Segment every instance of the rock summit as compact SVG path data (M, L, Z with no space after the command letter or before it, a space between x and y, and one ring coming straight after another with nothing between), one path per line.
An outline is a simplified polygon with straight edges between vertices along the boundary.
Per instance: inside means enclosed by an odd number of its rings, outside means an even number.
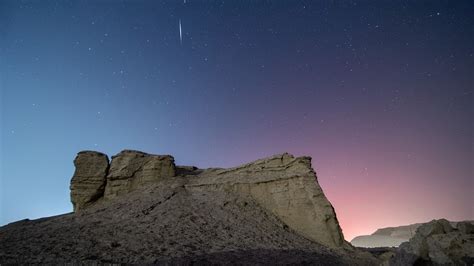
M317 181L316 175L311 166L311 157L295 157L287 153L276 155L236 167L227 169L220 168L202 169L186 166L176 166L173 157L169 155L153 155L138 151L125 150L112 157L110 164L106 155L100 152L88 151L79 152L74 161L76 169L71 181L71 199L75 211L80 211L100 201L110 201L117 197L126 197L126 193L151 185L168 184L174 181L188 191L223 191L253 199L265 210L281 219L287 226L305 237L329 247L339 247L345 244L333 207L327 199Z

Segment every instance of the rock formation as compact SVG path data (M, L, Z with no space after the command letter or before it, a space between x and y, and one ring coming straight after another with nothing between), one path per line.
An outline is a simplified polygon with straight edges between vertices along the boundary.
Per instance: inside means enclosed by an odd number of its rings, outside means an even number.
M98 152L90 151L83 151L78 153L78 154L74 161L74 164L76 168L73 176L71 180L70 190L71 192L71 200L75 211L79 210L86 207L103 197L106 183L106 178L109 167L109 161L107 155Z
M300 157L296 158L286 153L277 155L237 167L228 169L211 169L203 171L198 177L190 180L186 187L192 189L199 189L200 187L234 191L241 195L248 195L258 202L260 206L274 214L295 231L312 240L330 247L341 247L345 242L333 208L317 182L316 174L311 167L311 157Z
M75 160L76 171L71 181L71 200L76 208L74 213L35 220L23 220L0 228L0 264L29 263L35 264L90 263L174 264L178 263L193 264L225 263L274 264L373 265L379 262L369 254L357 251L344 241L334 210L318 184L309 157L295 157L285 153L229 169L200 169L188 166L175 166L173 157L153 155L135 151L124 151L113 157L110 166L106 155L91 151L79 153Z
M141 186L147 185L147 184L159 182L160 179L175 176L175 170L174 157L167 155L152 155L137 151L125 150L112 157L110 169L107 175L107 184L105 189L104 198L109 199L125 194Z
M416 230L416 234L407 242L401 244L397 253L390 261L390 265L473 265L474 261L474 225L470 222L458 222L455 228L450 223L450 222L444 219L439 219L422 225Z
M333 208L325 196L317 181L316 175L311 166L311 157L295 157L286 153L259 160L233 168L227 169L214 168L202 170L194 167L183 166L175 167L173 156L165 155L153 155L137 151L125 150L113 157L107 173L103 172L108 168L108 163L104 154L91 152L80 152L76 158L76 171L71 182L71 199L77 211L82 210L95 201L104 200L111 200L116 197L150 184L158 184L163 180L171 180L178 175L187 177L184 185L187 190L210 190L231 191L243 196L250 196L262 207L280 218L286 225L307 238L330 247L339 247L346 245Z

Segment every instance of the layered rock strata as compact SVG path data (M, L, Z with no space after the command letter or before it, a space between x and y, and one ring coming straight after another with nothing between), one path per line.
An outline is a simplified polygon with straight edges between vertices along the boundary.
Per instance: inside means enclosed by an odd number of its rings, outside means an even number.
M104 194L104 199L110 199L127 193L147 184L159 182L161 178L174 177L176 171L173 157L169 155L153 155L141 152L128 150L125 150L112 157L111 165L107 177L107 183Z
M91 151L83 151L78 153L74 161L75 171L71 180L70 189L71 200L75 211L78 211L90 205L103 197L106 183L106 179L109 167L109 161L107 155L99 152Z
M190 179L186 187L190 189L199 189L199 187L211 187L217 190L229 190L234 191L241 195L250 196L255 200L265 209L273 213L291 228L307 238L331 247L342 246L345 242L333 208L325 196L317 181L316 175L311 166L311 157L300 157L296 158L288 153L284 153L229 169L208 169L199 174L198 178Z
M306 238L329 247L349 246L344 240L336 215L332 206L325 196L317 181L316 175L311 166L311 157L295 157L286 153L262 159L236 167L227 169L218 168L202 169L186 166L175 166L173 157L168 155L153 155L137 151L125 150L113 156L109 168L107 158L102 153L84 152L79 153L75 161L76 171L71 182L71 199L75 207L75 211L79 211L91 205L95 201L109 201L142 187L165 182L180 182L187 191L216 191L233 193L245 197L250 197L258 203L262 208L276 216L290 228Z

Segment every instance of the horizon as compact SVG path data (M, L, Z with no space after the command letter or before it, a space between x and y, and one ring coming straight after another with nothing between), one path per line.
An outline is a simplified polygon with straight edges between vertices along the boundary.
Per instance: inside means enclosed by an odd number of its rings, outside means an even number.
M138 150L129 148L125 148L113 153L107 153L103 151L97 150L83 150L76 152L78 153L84 151L94 151L104 153L108 158L110 163L113 156L119 153L124 150L130 150L144 152L149 154L164 155L170 155L174 157L176 165L187 166L195 166L200 169L215 168L228 168L237 167L251 162L255 160L266 158L279 154L286 153L286 152L275 153L273 154L257 158L247 161L231 165L224 166L216 165L209 165L205 167L202 167L198 165L184 164L179 163L179 160L172 155L174 154L165 154L167 153L159 154L142 150ZM356 237L361 236L370 235L376 232L377 230L387 228L394 228L402 226L406 226L416 224L421 224L426 223L433 220L442 219L446 219L451 222L455 222L468 221L474 220L474 218L470 218L458 220L455 220L444 217L434 217L430 219L422 221L413 221L409 223L403 224L393 224L395 225L386 224L374 229L373 231L366 233L362 233L355 235L348 236L344 232L344 227L338 215L338 218L345 240L349 242ZM44 216L39 216L25 217L24 219L29 219L33 220L36 219L52 217L69 213L73 213L72 204L69 200L68 203L71 203L71 208L65 212L61 213L57 213L51 214ZM338 212L337 209L325 191L324 186L322 188L332 205L335 207L336 216ZM23 219L18 219L20 220L15 220L4 223L0 222L0 226L2 226L19 221ZM73 159L71 159L71 178L74 172ZM288 153L296 157L305 156L309 156L304 154L296 155L298 154ZM321 186L320 178L316 171L316 175ZM314 169L314 165L312 161L313 170Z
M157 154L171 154L179 165L194 165L201 168L234 166L287 151L295 156L310 155L321 187L334 208L346 240L372 233L381 228L399 226L445 218L451 221L474 220L473 199L473 120L474 18L472 1L458 1L386 3L375 1L344 1L340 3L300 1L210 2L188 0L184 1L96 2L0 1L0 118L0 225L28 218L37 218L70 212L69 183L74 171L73 160L78 151L97 150L111 156L126 148Z

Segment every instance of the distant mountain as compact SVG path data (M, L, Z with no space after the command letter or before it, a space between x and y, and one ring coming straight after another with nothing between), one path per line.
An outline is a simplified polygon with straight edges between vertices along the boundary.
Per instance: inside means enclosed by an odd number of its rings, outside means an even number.
M395 227L390 227L378 229L377 231L370 235L364 235L355 237L351 242L352 245L358 247L374 248L377 247L398 247L402 243L407 241L415 235L417 229L422 225L427 223L415 223L417 224L406 225ZM454 228L458 222L450 222Z

